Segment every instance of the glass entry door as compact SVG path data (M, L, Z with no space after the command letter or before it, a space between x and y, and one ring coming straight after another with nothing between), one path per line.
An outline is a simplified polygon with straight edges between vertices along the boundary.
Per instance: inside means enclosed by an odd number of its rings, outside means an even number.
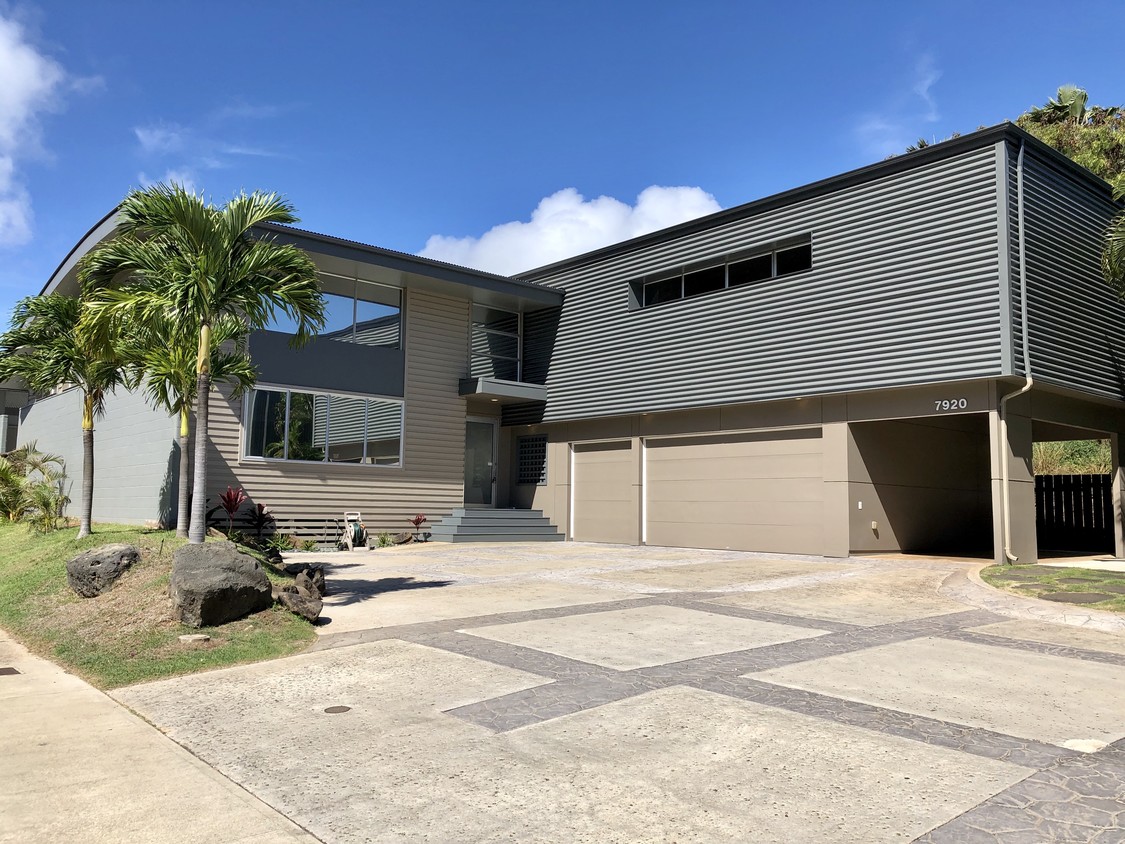
M471 419L466 420L466 449L464 470L465 476L464 503L468 507L495 507L496 470L496 457L498 433L498 421L490 419Z

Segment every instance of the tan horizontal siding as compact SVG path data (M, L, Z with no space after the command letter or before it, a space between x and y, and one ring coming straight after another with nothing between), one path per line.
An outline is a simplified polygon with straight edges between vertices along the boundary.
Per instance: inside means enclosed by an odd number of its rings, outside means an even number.
M209 491L212 500L229 485L244 488L253 501L266 504L285 528L288 520L300 520L305 535L318 535L346 510L360 510L369 530L398 532L407 528L407 519L421 512L434 519L459 507L463 503L465 399L458 395L458 380L466 374L469 322L469 301L410 291L406 303L406 368L404 458L402 468L371 466L240 461L240 423L243 401L216 396L212 399L210 417Z

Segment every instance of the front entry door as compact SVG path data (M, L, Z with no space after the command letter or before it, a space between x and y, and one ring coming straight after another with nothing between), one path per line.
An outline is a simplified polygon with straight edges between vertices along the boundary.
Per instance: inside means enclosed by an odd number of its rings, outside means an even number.
M469 418L466 422L466 449L464 470L465 478L464 500L467 507L485 507L490 508L495 506L496 470L496 458L498 431L497 420Z

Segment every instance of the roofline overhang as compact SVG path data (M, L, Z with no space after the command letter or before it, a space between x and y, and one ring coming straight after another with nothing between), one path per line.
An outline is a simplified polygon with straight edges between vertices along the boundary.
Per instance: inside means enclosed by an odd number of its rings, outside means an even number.
M292 244L308 252L375 265L399 272L422 276L447 283L520 299L534 308L561 307L564 295L562 291L534 283L472 269L278 224L261 224L255 228L259 234L268 234L278 242ZM56 292L67 278L72 277L79 261L97 245L112 235L118 226L119 206L114 208L89 230L70 251L52 274L42 289L40 295Z
M525 281L536 281L564 271L638 250L739 220L916 168L922 165L952 157L970 150L993 146L1002 141L1026 142L1043 155L1089 183L1091 187L1112 197L1112 187L1105 181L1011 122L1006 122L853 170L676 225L517 274L518 278Z

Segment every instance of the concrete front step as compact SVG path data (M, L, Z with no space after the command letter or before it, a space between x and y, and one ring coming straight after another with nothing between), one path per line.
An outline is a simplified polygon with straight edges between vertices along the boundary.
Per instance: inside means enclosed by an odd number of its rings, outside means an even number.
M446 542L463 543L467 542L486 543L555 541L563 541L565 537L560 533L515 534L501 533L494 533L490 534L454 534L446 536L431 533L431 540L437 542Z
M501 521L485 524L480 523L440 524L429 531L435 535L442 534L462 533L467 534L494 533L529 534L540 533L554 533L557 529L549 522L545 520L539 524L514 523L507 521Z
M431 537L436 541L463 542L506 542L559 541L565 538L539 510L458 508L449 516L435 522L430 529Z

